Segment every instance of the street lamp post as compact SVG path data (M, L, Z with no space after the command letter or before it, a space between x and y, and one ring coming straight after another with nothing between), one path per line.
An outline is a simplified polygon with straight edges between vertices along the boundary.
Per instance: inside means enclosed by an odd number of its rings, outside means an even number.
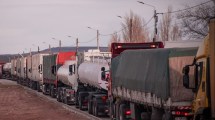
M141 1L137 1L138 3L147 5L148 6L153 7L154 11L154 17L153 15L154 19L154 23L155 21L154 26L154 35L153 42L155 42L156 41L157 29L158 16L157 15L158 13L156 11L155 6L148 4L145 3Z
M97 34L97 48L99 51L99 30L98 29L94 29L90 27L86 27L93 30L96 30Z
M49 44L48 43L49 47L49 53L51 54L52 53L51 49L51 45ZM45 42L43 42L43 44L48 44Z
M61 40L58 40L59 42L59 53L61 50ZM51 39L56 40L58 39L53 38Z
M78 52L78 45L79 41L78 43L78 38L72 37L73 36L68 36L68 37L77 39L76 40L76 52Z
M39 46L37 46L34 44L31 45L37 47L38 47L38 53L40 53L40 49Z

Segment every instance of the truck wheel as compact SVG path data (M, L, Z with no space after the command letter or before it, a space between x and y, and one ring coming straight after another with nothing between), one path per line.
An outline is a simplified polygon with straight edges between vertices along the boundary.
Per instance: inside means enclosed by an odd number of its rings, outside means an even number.
M120 104L119 109L119 116L118 120L126 120L125 115L125 104Z
M83 110L82 103L81 99L79 99L79 109L82 110Z
M94 113L93 112L92 108L93 104L91 100L89 100L88 105L88 113L90 114Z
M97 118L98 116L98 107L97 102L94 106L94 114Z
M65 95L64 97L64 103L67 104L68 104L68 99Z
M50 96L53 98L55 98L55 94L54 87L52 84L50 87Z
M40 92L41 92L40 86L39 82L35 83L38 85L36 85L37 87L37 91Z
M61 90L62 89L58 88L56 97L58 102L62 102L61 95Z
M152 111L151 120L162 120L162 119L164 112L162 109L154 108L152 108Z
M172 120L173 118L170 112L165 112L163 115L162 120Z

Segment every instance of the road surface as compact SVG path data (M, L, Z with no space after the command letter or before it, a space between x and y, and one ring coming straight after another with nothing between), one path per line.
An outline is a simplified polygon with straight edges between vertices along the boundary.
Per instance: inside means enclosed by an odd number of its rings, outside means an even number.
M86 117L76 113L77 112L72 112L66 109L60 105L53 102L50 102L49 100L39 96L36 94L34 94L27 89L25 89L21 86L16 84L16 82L8 80L0 79L0 120L88 120L90 119Z

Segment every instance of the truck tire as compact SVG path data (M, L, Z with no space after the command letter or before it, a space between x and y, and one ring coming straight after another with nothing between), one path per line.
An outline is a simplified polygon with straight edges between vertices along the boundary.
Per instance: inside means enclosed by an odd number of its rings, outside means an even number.
M162 120L162 119L164 112L162 109L154 108L152 108L151 120Z
M162 120L172 120L173 118L170 112L165 112L163 115Z
M50 96L53 98L55 98L55 93L54 86L52 84L50 87Z
M119 107L119 116L118 120L126 120L125 113L125 104L120 104Z
M79 99L79 109L82 110L83 110L82 103L81 99Z
M83 110L82 101L82 93L79 93L79 97L78 102L80 111L81 110Z
M58 102L62 102L60 92L61 94L61 90L62 89L58 88L57 92L56 95L57 93L56 97Z
M98 107L97 102L94 106L94 110L95 108L94 112L96 112L94 114L97 118L98 116Z
M89 114L93 114L93 110L92 107L93 105L92 100L89 100L88 105L88 112Z
M93 115L97 117L98 117L98 106L96 98L94 98L93 101Z
M41 92L40 86L39 82L36 82L37 86L36 84L37 88L37 91L40 92Z

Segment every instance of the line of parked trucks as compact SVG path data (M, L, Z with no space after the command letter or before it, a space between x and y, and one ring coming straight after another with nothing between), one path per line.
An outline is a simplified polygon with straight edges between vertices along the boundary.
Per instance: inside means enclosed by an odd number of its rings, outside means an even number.
M14 59L9 63L11 67L10 70L11 78L16 80L20 84L25 85L37 91L41 91L45 94L57 99L57 101L67 104L73 105L82 110L87 110L89 114L93 114L95 116L99 116L103 115L108 116L113 120L165 120L180 119L187 120L194 119L198 120L203 119L215 119L215 94L214 89L215 81L214 76L215 60L214 58L215 54L214 31L215 21L211 19L210 32L210 36L206 37L201 45L197 48L164 48L163 42L139 43L112 43L111 52L101 52L98 50L90 50L86 52L61 52L54 54L46 54L40 53Z

